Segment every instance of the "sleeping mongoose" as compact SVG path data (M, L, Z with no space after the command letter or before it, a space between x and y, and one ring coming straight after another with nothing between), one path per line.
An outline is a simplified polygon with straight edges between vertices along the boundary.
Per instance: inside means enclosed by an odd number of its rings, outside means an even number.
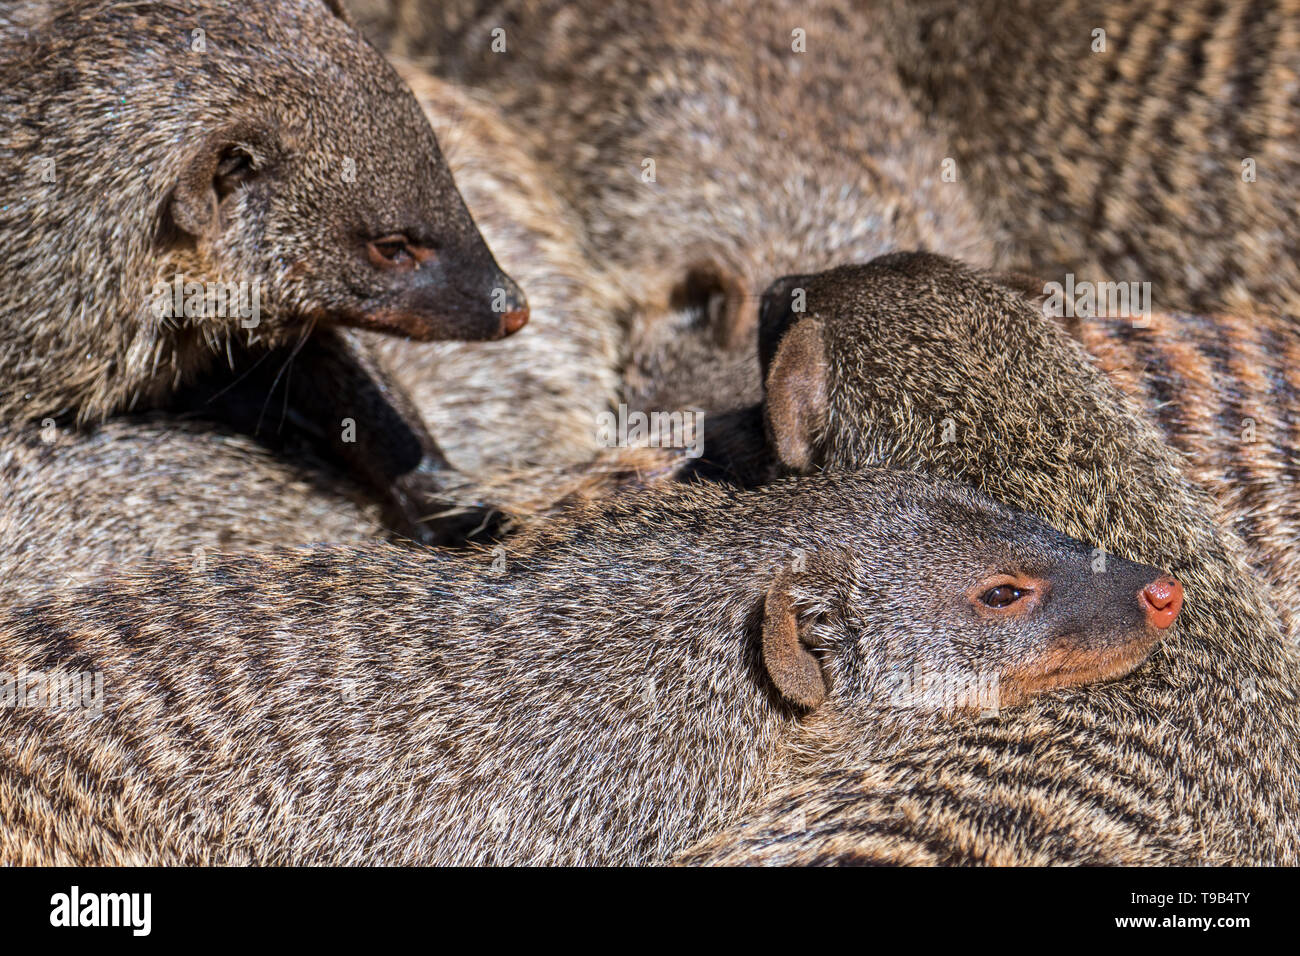
M513 552L465 554L374 547L294 550L140 569L84 589L55 593L0 618L0 671L13 675L99 673L103 695L88 707L13 706L0 712L0 862L301 863L635 863L660 860L727 822L770 783L855 727L863 737L897 737L935 722L972 720L965 710L1011 706L1042 690L1123 676L1142 663L1178 613L1181 585L1156 569L1115 559L1104 574L1094 571L1091 548L958 485L879 470L863 474L789 479L745 494L715 486L675 486L584 505L536 530ZM935 678L948 693L917 697L916 676Z
M938 256L900 255L815 276L785 278L774 286L762 320L769 414L780 458L794 469L851 470L885 464L966 482L992 496L1031 509L1067 532L1113 553L1169 567L1185 587L1187 604L1178 628L1148 665L1126 682L1044 697L996 722L937 728L929 738L849 771L850 735L821 762L824 773L798 781L734 831L716 837L683 857L683 861L1046 863L1296 862L1300 857L1295 822L1300 816L1300 717L1296 658L1230 530L1224 531L1211 498L1186 475L1182 458L1061 328L1015 290ZM796 290L807 296L805 312L794 310Z

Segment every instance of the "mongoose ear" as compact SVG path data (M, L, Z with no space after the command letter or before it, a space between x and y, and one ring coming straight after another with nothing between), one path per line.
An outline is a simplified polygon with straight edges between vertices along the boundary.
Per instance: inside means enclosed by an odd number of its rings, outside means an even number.
M792 598L792 573L784 568L770 585L765 599L762 638L762 653L764 666L773 683L784 698L799 707L813 709L821 704L827 694L827 686L819 662L805 643L800 632Z
M222 199L256 176L255 164L249 143L260 137L250 128L242 125L208 137L185 164L170 194L169 211L172 224L194 237L211 237L221 230L220 207Z
M214 183L218 157L206 144L183 170L172 191L169 206L170 218L177 228L195 237L210 237L219 230L219 203Z
M817 447L824 433L828 412L828 370L821 321L806 317L789 328L781 339L769 368L765 384L765 410L772 441L778 457L785 466L800 471L808 470L814 463Z

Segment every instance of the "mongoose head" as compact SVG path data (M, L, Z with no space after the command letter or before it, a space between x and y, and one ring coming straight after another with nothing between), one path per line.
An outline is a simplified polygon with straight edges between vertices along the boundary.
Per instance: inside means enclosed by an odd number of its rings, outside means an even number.
M1030 460L1035 433L1061 396L1101 391L1101 379L1078 351L1078 373L1068 381L1043 356L1062 347L1063 336L1047 325L1041 312L1041 290L1024 275L978 273L949 258L927 253L893 253L861 265L844 266L818 274L788 276L774 282L761 298L759 345L769 433L780 464L795 472L816 468L852 470L882 463L882 440L896 447L932 447L934 460L942 457L943 446L958 443L988 456ZM1099 449L1115 444L1098 429L1082 429L1096 434ZM933 430L932 436L915 433L920 429ZM891 460L892 467L913 465Z
M843 532L867 543L870 552L848 554L834 550L805 556L803 571L781 570L765 595L762 658L781 695L802 707L817 707L829 693L851 700L880 698L882 686L891 703L930 709L1006 707L1040 692L1122 677L1140 665L1180 613L1182 585L1161 570L1107 555L1057 531L1030 514L1003 506L966 486L904 473L879 472L881 488L865 496L856 491L857 513Z
M0 44L0 75L17 115L0 136L0 182L7 197L4 318L15 382L35 415L89 406L93 414L109 411L182 378L203 354L211 355L232 338L292 341L312 327L339 323L423 339L494 339L513 333L528 319L524 295L497 265L471 219L415 98L386 61L354 30L334 1L290 0L236 7L207 0L129 4L91 0L57 5L23 47ZM24 355L41 355L44 384L23 366ZM215 291L228 293L224 302L201 302Z

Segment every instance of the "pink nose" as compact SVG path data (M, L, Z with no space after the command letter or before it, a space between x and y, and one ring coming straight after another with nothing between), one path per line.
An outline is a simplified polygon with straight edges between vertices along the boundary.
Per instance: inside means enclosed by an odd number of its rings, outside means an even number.
M518 331L528 322L529 316L529 309L525 306L506 313L503 319L503 327L505 335L511 335Z
M1147 585L1138 596L1143 606L1148 622L1157 629L1167 629L1175 620L1181 609L1184 595L1182 586L1175 578L1165 576Z

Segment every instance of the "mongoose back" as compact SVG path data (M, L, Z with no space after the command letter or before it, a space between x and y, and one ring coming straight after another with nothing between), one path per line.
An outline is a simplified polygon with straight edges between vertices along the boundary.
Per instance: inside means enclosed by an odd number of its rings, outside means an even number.
M0 607L39 601L49 592L100 579L150 560L181 557L200 567L216 553L316 544L359 544L393 537L378 503L357 482L300 446L271 451L247 436L212 426L155 414L137 418L116 418L93 428L0 429ZM482 476L465 492L503 503L497 533L514 535L567 509L571 504L673 479L681 461L670 449L613 448L573 466L545 465Z
M1226 3L1214 0L1069 0L1046 7L1031 0L927 0L895 3L885 19L887 42L919 109L932 118L1009 263L1045 272L1074 271L1081 279L1150 282L1152 299L1162 310L1204 312L1269 305L1293 316L1300 312L1300 235L1292 212L1300 202L1300 166L1294 150L1300 124L1292 83L1300 67L1300 7L1291 0L1262 3Z
M1118 562L1110 575L1093 574L1090 549L1030 517L951 484L884 471L856 475L792 479L744 494L722 488L681 486L592 505L541 528L517 554L465 557L384 547L287 551L145 569L15 611L0 623L0 668L26 688L79 672L102 675L100 708L54 707L23 695L3 712L0 739L0 860L7 862L637 863L661 859L726 822L774 777L849 728L878 739L912 724L967 718L898 707L892 671L991 676L994 695L974 706L1012 705L1041 690L1124 675L1142 662L1177 614L1178 583L1154 568Z
M1081 347L1017 293L936 256L909 255L776 283L762 321L770 413L781 458L796 468L850 469L882 462L969 482L993 496L1031 508L1067 531L1115 552L1169 566L1186 588L1187 604L1180 627L1147 667L1126 683L1048 697L996 722L937 729L931 739L885 760L865 762L856 777L827 760L828 776L799 782L744 825L685 856L685 861L730 860L1035 863L1296 862L1298 855L1295 821L1300 808L1296 658L1238 553L1239 542L1219 528L1210 500L1183 473L1179 456L1092 365ZM807 293L806 315L789 308L795 288Z
M183 557L200 564L216 553L310 543L356 544L381 538L384 532L377 505L344 476L306 456L274 455L246 436L212 427L154 416L144 420L114 419L92 429L30 428L0 430L0 542L0 607L36 600L47 591L95 581L152 557Z

